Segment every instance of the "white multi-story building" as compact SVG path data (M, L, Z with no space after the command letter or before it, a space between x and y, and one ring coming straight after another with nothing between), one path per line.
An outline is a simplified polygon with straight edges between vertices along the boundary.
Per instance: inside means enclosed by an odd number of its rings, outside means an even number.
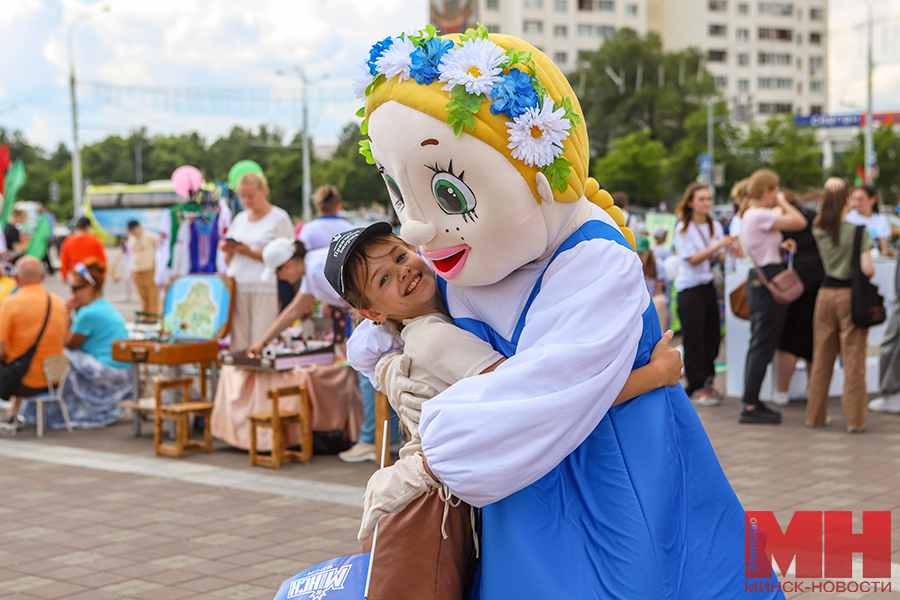
M647 0L432 0L432 22L439 24L435 18L436 11L446 14L452 10L458 13L464 10L476 20L486 25L488 30L521 37L550 56L564 72L574 69L580 52L597 50L605 39L612 36L620 28L629 27L642 34L648 31ZM470 1L472 5L471 9L466 6Z
M751 106L754 117L764 119L774 114L812 114L824 112L827 102L827 0L760 1L738 0L663 0L660 5L662 13L658 28L667 50L677 50L692 46L698 47L706 54L708 71L713 75L719 92L734 105Z
M743 114L763 121L774 114L802 114L823 113L827 103L827 0L762 1L736 0L431 0L433 22L438 23L442 14L447 22L464 23L483 22L489 30L521 37L545 52L565 71L575 69L580 52L597 50L605 39L623 27L630 27L642 35L651 30L660 33L666 50L678 50L693 46L700 48L706 57L706 65L722 95Z

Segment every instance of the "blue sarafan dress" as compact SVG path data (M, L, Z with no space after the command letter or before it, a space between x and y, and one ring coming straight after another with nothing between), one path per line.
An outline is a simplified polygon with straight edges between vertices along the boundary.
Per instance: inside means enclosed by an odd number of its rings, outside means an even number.
M640 263L622 235L599 209L549 259L521 268L498 284L477 289L440 284L455 322L491 344L509 359L493 372L461 381L423 405L421 428L424 450L433 471L462 499L482 509L482 558L472 597L483 600L612 599L783 598L781 591L746 592L745 584L770 580L744 580L744 512L721 468L699 418L681 386L661 388L610 409L630 370L645 365L660 334L658 319L648 296Z

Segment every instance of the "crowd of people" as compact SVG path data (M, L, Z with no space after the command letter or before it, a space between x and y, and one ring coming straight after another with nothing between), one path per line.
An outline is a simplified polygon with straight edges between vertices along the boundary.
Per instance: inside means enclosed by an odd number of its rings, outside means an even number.
M774 394L769 404L783 406L789 403L789 387L799 359L805 362L808 382L806 426L813 428L826 426L828 393L836 358L840 355L844 378L841 406L849 433L865 431L867 409L900 413L900 354L897 333L900 308L895 303L883 338L879 376L881 397L869 402L866 383L867 328L856 325L851 316L851 278L856 267L869 279L874 273L873 250L886 259L897 255L890 247L891 229L880 209L876 190L868 185L850 186L838 178L829 179L824 189L801 198L791 190L781 189L777 174L762 169L733 187L734 215L721 223L711 215L712 201L709 189L700 183L689 184L675 212L678 218L671 243L677 258L677 274L665 267L667 231L654 231L654 245L643 230L637 240L649 291L665 328L667 317L677 315L681 325L686 390L695 406L715 406L722 402L723 394L714 384L715 364L721 345L720 305L723 299L725 266L743 258L750 264L745 289L750 327L739 419L741 423L780 424L781 414L760 400L761 387L770 364L774 377ZM783 305L770 291L771 280L791 267L802 283L802 295ZM854 265L854 239L858 226L863 226L858 265ZM881 291L890 299L900 297L900 287ZM670 309L673 287L678 310Z

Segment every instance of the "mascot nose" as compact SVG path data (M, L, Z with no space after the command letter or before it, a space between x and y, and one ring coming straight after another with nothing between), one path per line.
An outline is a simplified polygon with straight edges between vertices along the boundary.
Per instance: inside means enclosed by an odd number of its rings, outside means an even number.
M401 236L403 240L415 247L427 244L435 237L436 231L434 225L418 220L410 219L401 225Z

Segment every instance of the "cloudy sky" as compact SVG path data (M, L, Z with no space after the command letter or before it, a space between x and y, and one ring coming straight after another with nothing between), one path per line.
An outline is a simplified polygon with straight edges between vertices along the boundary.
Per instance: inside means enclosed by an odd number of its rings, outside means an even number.
M61 141L71 146L71 120L68 75L67 36L71 37L78 87L80 141L84 143L145 126L152 135L196 131L213 140L236 124L251 128L261 123L275 124L292 136L301 125L298 97L302 86L295 70L302 68L314 84L310 89L310 127L316 143L331 144L359 106L352 96L350 80L358 74L357 66L375 40L427 22L427 0L0 0L0 36L4 49L0 57L0 127L22 131L30 141L49 149ZM851 111L840 103L862 105L865 100L865 29L856 26L866 20L865 3L859 0L830 0L829 112ZM876 23L874 41L876 110L900 109L900 0L872 0Z

